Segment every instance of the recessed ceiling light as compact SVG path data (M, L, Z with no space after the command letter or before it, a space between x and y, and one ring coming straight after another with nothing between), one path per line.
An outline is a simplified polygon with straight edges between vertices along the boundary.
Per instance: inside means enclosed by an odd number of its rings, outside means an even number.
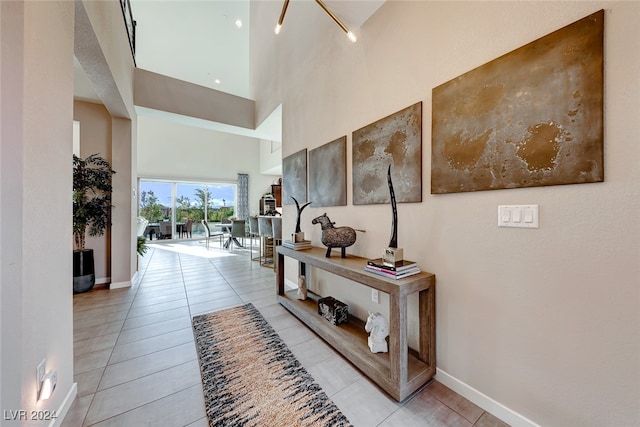
M220 79L216 79L213 81L217 84L220 84L221 83Z
M238 28L242 28L243 24L242 20L241 19L237 19L235 22L236 27Z

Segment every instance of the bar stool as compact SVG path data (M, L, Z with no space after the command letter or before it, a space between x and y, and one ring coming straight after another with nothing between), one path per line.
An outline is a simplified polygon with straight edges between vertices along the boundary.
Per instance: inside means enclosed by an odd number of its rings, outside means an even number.
M272 217L264 216L258 216L258 225L259 233L261 240L261 248L260 265L263 266L268 265L265 260L269 257L273 258L272 246L270 242L273 238Z
M250 254L252 261L260 260L260 255L257 257L253 257L253 241L255 237L259 238L260 234L259 231L258 218L257 216L250 216L249 219L249 227L250 249Z
M272 230L273 234L272 241L273 266L274 270L276 269L276 259L277 261L276 252L276 246L282 243L282 217L273 217L272 220Z

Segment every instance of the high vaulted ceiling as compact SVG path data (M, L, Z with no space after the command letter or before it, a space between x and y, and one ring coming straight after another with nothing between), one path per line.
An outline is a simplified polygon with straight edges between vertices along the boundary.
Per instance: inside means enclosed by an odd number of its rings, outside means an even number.
M136 59L137 67L246 98L250 98L249 87L249 37L250 21L248 0L181 1L139 0L132 0L131 6L136 24Z
M249 87L249 54L250 0L132 0L131 6L137 25L136 48L136 59L138 67L246 98L251 98ZM325 4L342 20L349 25L359 27L383 4L385 0L326 0ZM308 0L292 0L288 8L295 8L295 3ZM273 16L274 27L279 16ZM241 26L236 25L239 19Z
M251 98L249 83L249 58L250 0L131 0L131 8L136 24L136 63L137 67L242 97ZM348 26L360 27L386 0L326 0L325 4ZM77 99L95 102L101 102L76 60L75 75L75 95ZM295 3L309 0L291 0L289 8L295 7ZM278 16L273 16L274 27Z

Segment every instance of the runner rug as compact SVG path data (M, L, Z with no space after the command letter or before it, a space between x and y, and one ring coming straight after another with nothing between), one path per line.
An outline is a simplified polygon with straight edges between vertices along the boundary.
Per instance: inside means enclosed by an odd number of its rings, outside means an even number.
M272 328L252 304L242 306L193 317L192 322L202 378L206 412L211 426L260 426L279 427L302 426L351 426L348 420L307 372Z

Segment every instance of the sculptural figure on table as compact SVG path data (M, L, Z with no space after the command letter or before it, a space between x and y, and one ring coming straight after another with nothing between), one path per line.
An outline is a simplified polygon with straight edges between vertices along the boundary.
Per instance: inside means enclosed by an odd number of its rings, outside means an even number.
M306 278L303 274L298 277L298 280L297 299L302 300L306 300L307 296L307 293Z
M295 233L293 234L292 241L297 242L302 242L304 239L304 234L301 230L301 217L303 209L313 202L308 202L301 206L300 205L297 199L292 196L289 197L295 202L297 212L296 225L295 229Z
M334 227L335 223L330 220L326 213L313 219L311 224L321 224L322 233L321 237L321 241L327 248L326 257L330 258L332 248L341 248L341 257L346 259L346 248L354 244L356 240L356 232L353 228L344 226L340 227Z
M370 334L368 338L368 345L372 353L388 352L388 346L386 338L389 334L389 329L387 321L382 314L377 312L375 313L369 312L369 316L365 325L365 331Z

